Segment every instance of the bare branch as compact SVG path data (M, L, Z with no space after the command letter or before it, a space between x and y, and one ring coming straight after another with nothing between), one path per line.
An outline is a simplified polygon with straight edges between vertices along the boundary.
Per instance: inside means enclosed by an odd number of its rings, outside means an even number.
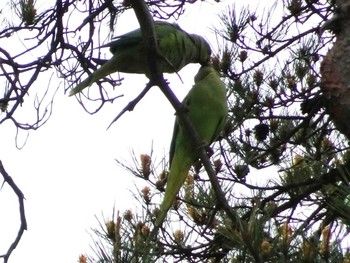
M143 90L135 99L128 103L128 105L115 117L107 128L108 130L112 125L112 124L118 120L126 111L133 111L134 108L141 99L143 98L153 85L149 82Z
M11 245L10 246L8 250L5 255L0 255L0 258L4 258L4 263L7 263L10 256L13 251L17 246L23 234L24 230L27 230L27 224L25 215L24 204L24 196L21 190L20 189L13 180L11 176L7 173L0 159L0 172L2 175L4 179L4 183L6 183L12 188L13 192L17 195L18 199L19 206L20 220L21 222L19 230L17 235L15 239Z

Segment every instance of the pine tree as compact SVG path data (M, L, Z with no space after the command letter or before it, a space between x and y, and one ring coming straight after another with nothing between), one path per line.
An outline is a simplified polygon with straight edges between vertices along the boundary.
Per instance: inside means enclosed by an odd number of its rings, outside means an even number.
M221 16L223 27L216 26L217 35L224 40L224 45L219 45L220 53L212 60L225 79L229 90L230 114L223 135L215 145L215 153L211 160L226 201L232 211L223 209L224 205L218 202L217 192L210 182L200 160L194 165L165 224L153 245L151 262L267 262L349 262L350 258L347 248L347 240L349 219L349 158L347 137L346 96L341 96L346 90L345 80L342 87L337 80L342 78L346 80L346 53L347 21L346 14L348 7L344 1L306 1L292 0L270 6L262 11L248 9L238 10L233 7L223 12ZM145 242L151 229L166 182L167 169L162 165L153 164L150 155L143 154L134 167L126 166L128 171L150 183L153 187L146 187L138 192L138 198L142 206L142 211L128 210L106 223L105 233L96 230L99 236L105 238L113 248L111 262L142 262ZM105 246L100 243L97 252L102 262L110 262L102 257ZM320 65L327 54L328 59L322 67L327 69L320 71ZM336 65L341 69L334 74ZM331 53L327 53L333 45Z
M264 8L227 9L222 12L220 25L214 25L219 40L213 62L227 84L230 108L228 120L222 135L213 148L211 173L202 159L195 163L166 221L152 245L148 261L230 262L350 262L350 255L347 247L350 216L349 199L350 159L348 144L349 138L347 88L347 50L349 6L345 0L280 0ZM60 77L67 91L83 76L90 73L106 61L95 51L98 41L108 39L99 29L108 24L111 33L119 15L131 8L132 0L122 2L109 0L73 1L58 0L52 8L40 9L33 0L19 0L17 5L10 1L1 4L3 12L10 10L17 14L13 22L3 15L0 38L4 41L18 37L20 41L30 39L22 50L15 50L5 45L0 47L0 76L5 78L0 99L0 124L10 120L20 130L38 129L50 118L56 88L49 88L52 75ZM139 160L136 155L134 167L118 161L128 172L147 182L149 186L139 190L134 194L140 202L140 210L130 210L113 213L111 220L101 223L101 229L95 229L96 256L81 255L79 262L145 262L143 251L165 188L168 169L165 163L156 164L150 154L142 154ZM98 91L78 98L82 106L93 114L120 96L110 88L121 83L122 79L105 78L97 83ZM149 12L155 18L165 20L183 15L187 6L197 1L146 1ZM19 119L21 108L33 102L33 122ZM47 90L38 97L35 82L39 77L47 80ZM73 29L70 23L76 15L83 15L87 18ZM7 261L13 249L2 257ZM214 171L216 177L207 176ZM20 234L13 245L19 242Z

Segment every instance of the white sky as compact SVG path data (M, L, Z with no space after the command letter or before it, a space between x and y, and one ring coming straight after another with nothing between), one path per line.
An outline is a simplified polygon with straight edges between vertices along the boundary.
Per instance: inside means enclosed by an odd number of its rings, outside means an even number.
M117 211L133 208L135 203L129 190L134 190L135 178L117 165L114 159L119 158L131 161L131 149L138 155L142 153L149 153L153 142L154 155L159 160L167 153L173 129L174 111L157 87L154 87L136 107L133 112L128 112L106 132L106 127L125 105L141 91L147 81L146 77L124 74L125 80L122 86L117 88L126 96L107 106L97 114L92 116L85 113L75 99L66 96L61 89L55 98L53 114L49 122L37 131L31 132L26 146L21 150L15 148L15 129L9 121L0 126L0 157L7 171L11 175L26 197L25 205L28 228L11 257L9 262L77 262L79 254L90 253L89 245L93 243L88 232L91 227L98 227L95 215L102 220L102 214L107 218L111 215L114 203ZM219 9L225 8L230 1L218 4L199 1L180 19L179 24L186 31L204 35L208 39L214 39L209 29L218 19L216 15ZM0 192L0 254L5 252L17 233L19 220L17 199L6 184ZM171 87L181 100L191 87L199 65L189 65L179 73L185 83L183 85L175 75L166 75ZM117 32L123 33L138 27L138 22L131 11L122 15L118 21ZM125 25L130 28L118 28Z

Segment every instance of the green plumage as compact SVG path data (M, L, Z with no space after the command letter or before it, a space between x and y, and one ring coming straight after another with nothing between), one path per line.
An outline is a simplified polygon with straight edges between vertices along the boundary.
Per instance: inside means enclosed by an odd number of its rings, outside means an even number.
M160 70L164 73L170 73L177 72L190 63L199 63L204 65L208 63L211 54L211 50L209 45L204 38L195 34L189 34L181 29L178 25L160 21L156 21L155 24L156 39L158 43L159 52L167 59L159 58L159 64ZM115 72L136 73L149 75L149 69L147 59L147 53L143 46L141 30L137 29L118 37L118 39L102 47L109 47L113 57L104 64L83 81L70 91L70 96L77 94L97 81Z
M225 124L228 111L228 107L226 97L226 89L225 85L220 79L218 72L212 66L202 66L195 77L195 84L184 99L183 104L188 111L189 117L204 143L209 146L220 134ZM160 207L160 211L156 219L155 228L159 228L162 224L166 216L187 176L191 166L198 157L197 152L187 132L179 123L178 119L176 119L174 129L170 150L170 171L167 182L164 199Z

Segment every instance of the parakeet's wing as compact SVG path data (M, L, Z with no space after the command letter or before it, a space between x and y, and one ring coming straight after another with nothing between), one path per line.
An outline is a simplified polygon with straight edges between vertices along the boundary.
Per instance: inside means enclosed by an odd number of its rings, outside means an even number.
M220 116L220 111L222 112L221 117L215 119L217 120L216 126L214 122L212 125L214 127L212 135L210 138L204 138L209 145L217 139L221 132L225 124L227 116L227 102L224 98L224 94L226 94L225 87L224 83L220 79L217 73L212 67L203 67L196 76L194 81L200 85L204 85L213 86L208 89L214 89L214 97L216 92L220 93L220 98L222 101L222 103L218 102L216 107L219 112L217 116ZM208 97L210 93L205 92L205 87L203 87L203 92L200 88L195 88L191 89L188 95L184 99L182 103L186 110L188 110L190 116L195 122L197 127L201 125L197 123L197 119L201 116L205 117L202 112L201 108L206 107L204 108L211 107L206 103L210 103L211 99L210 97L208 102ZM174 155L175 147L176 140L179 129L179 123L177 118L174 125L173 136L171 141L169 155L169 164L171 167L171 161ZM191 105L191 101L195 96L200 97L205 96L201 100L203 105L196 106L194 109ZM196 108L200 108L198 114L191 112ZM203 133L202 131L198 131L199 133ZM203 84L203 79L205 81Z
M115 40L100 47L110 47L110 50L112 54L116 53L119 49L130 48L130 46L140 44L142 41L142 34L140 28L129 32L120 36L117 36L114 38ZM173 34L177 31L185 32L177 25L166 22L161 21L157 21L153 24L155 24L156 38L158 42L158 45L160 40L166 38L168 35Z

